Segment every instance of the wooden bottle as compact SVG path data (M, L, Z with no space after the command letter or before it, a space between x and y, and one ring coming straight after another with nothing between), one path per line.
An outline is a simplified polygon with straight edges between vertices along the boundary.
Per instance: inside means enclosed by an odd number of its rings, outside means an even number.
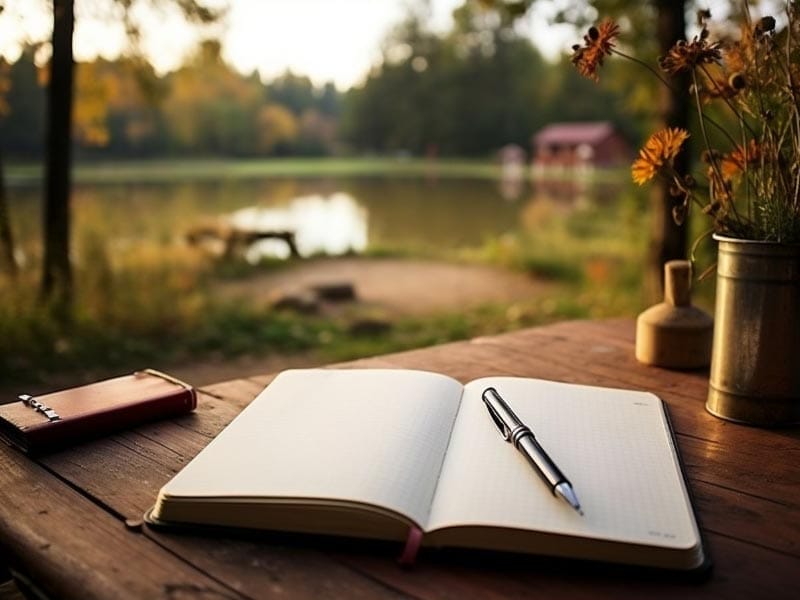
M684 260L675 260L665 263L665 299L662 303L652 306L638 316L636 330L635 357L642 363L663 367L681 369L701 368L708 366L710 362L713 328L713 318L705 312L691 305L690 295L691 279L691 264Z

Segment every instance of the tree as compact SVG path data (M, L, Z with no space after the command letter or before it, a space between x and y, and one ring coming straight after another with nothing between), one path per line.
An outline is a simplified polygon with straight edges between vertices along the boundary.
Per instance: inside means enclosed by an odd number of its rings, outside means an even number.
M456 11L455 27L446 36L433 32L425 26L424 15L412 13L394 30L384 43L382 63L371 72L363 86L350 91L345 106L343 124L344 136L358 148L376 151L405 151L418 154L436 151L440 154L485 156L508 143L527 145L543 111L541 87L550 68L529 41L522 38L504 23L474 17L473 13L463 8Z
M166 96L166 82L156 75L152 65L136 57L122 57L114 61L98 58L90 62L83 62L76 65L76 84L73 123L76 148L83 155L96 154L99 150L104 156L141 155L164 147L166 142L166 126L160 126L160 104Z
M7 205L6 191L2 155L0 150L0 263L5 271L13 278L17 276L17 266L14 254L14 242ZM8 106L5 100L5 96L9 89L9 67L5 61L0 60L0 118L8 113ZM2 5L0 5L0 11L2 11Z
M170 90L164 104L164 112L167 119L167 126L177 145L181 150L218 154L245 155L255 153L258 138L257 131L253 128L263 96L263 87L256 74L246 77L239 74L222 59L220 43L210 40L202 43L196 52L183 67L169 76L168 81Z
M45 200L43 213L44 253L41 297L62 312L71 305L73 289L70 256L70 180L74 74L73 40L74 22L74 0L53 0L53 14L52 51L50 67L50 80L47 93L46 124ZM173 0L188 20L201 23L209 23L218 19L222 12L206 7L197 0ZM133 19L135 0L115 0L123 8L127 30L135 37L139 29Z
M655 290L661 290L664 284L664 266L667 261L675 259L685 259L687 250L687 233L688 225L680 226L675 223L672 213L674 202L670 194L670 183L664 179L659 185L654 185L651 192L651 204L653 212L648 260L648 267L646 283L651 296L656 296ZM663 126L678 127L688 130L690 107L688 91L689 87L688 74L672 76L671 88L661 87L659 98L659 117ZM686 36L685 9L685 0L655 0L656 11L656 34L660 55L665 55L676 41ZM686 174L689 170L689 152L685 150L674 160L677 173Z
M260 109L257 120L259 149L267 153L274 153L294 141L298 133L298 126L297 121L289 109L279 104L267 104Z
M43 269L41 294L44 299L51 302L61 310L71 304L72 288L72 271L70 261L70 205L71 129L73 94L73 78L74 62L72 41L74 26L74 0L53 0L53 18L52 55L50 69L50 80L47 91L46 126L45 198L43 216L44 246Z
M42 117L44 113L46 84L42 77L43 73L34 62L36 46L25 46L18 60L8 67L8 89L5 100L7 105L8 118L0 120L0 144L7 155L12 155L28 160L39 159L43 156L44 126Z

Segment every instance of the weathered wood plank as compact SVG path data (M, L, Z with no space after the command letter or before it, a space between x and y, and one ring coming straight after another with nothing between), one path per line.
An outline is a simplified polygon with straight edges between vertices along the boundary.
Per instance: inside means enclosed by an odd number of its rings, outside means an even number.
M701 529L708 534L722 534L732 539L769 549L800 559L800 511L787 507L769 499L751 497L736 491L690 477L690 485L693 496L693 503L698 514Z
M533 597L542 598L599 599L638 598L796 598L800 590L800 578L796 577L798 560L776 552L759 548L712 533L708 541L715 559L714 567L707 578L694 581L669 573L655 574L608 566L554 560L542 557L510 557L506 555L470 555L454 558L449 554L438 555L434 552L423 554L419 563L410 571L403 571L379 557L364 555L338 554L339 559L373 578L383 581L416 598L443 600L518 598Z
M12 557L16 567L30 573L36 573L36 584L55 598L173 598L177 597L214 598L241 598L240 594L210 578L206 574L160 548L146 537L127 532L123 524L37 465L4 445L0 450L0 529L3 533L2 544L8 556Z
M158 532L147 527L145 535L204 571L213 574L215 578L241 593L254 598L275 597L316 599L321 598L345 598L349 599L396 598L406 597L391 582L364 576L350 566L330 558L311 543L289 538L287 544L284 536L268 532L232 537L215 537ZM392 562L392 555L384 555L384 560Z
M639 365L633 357L632 323L576 323L562 324L347 363L341 367L402 367L440 371L465 381L486 375L506 374L600 385L653 390L669 404L703 528L707 533L717 566L712 579L700 586L600 570L592 566L527 558L507 565L495 556L454 558L449 554L427 553L418 568L406 573L392 561L392 549L366 550L358 544L340 552L336 543L255 534L244 538L223 538L210 541L206 537L167 534L146 530L146 538L195 567L198 573L208 573L228 591L258 598L265 595L368 597L407 594L423 598L528 596L532 593L573 597L721 595L748 597L766 592L778 598L796 590L800 536L800 506L796 497L800 448L797 432L777 432L739 427L711 417L702 409L707 381L705 374L665 371ZM196 415L149 425L46 457L41 462L119 518L137 518L150 506L159 488L246 406L274 376L270 375L207 386ZM131 557L132 565L147 565Z

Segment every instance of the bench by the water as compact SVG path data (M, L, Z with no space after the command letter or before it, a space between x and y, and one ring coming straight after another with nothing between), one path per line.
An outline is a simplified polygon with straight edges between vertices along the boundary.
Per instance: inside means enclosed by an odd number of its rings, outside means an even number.
M222 254L223 258L230 258L243 251L256 242L261 240L272 239L280 240L286 243L292 257L299 257L300 254L296 245L295 232L282 230L264 230L244 229L235 227L219 225L201 225L193 228L186 233L186 239L189 244L196 246L210 242L223 244Z
M634 359L632 320L599 322L569 322L347 363L351 366L430 369L467 381L483 376L503 374L653 391L666 401L714 568L707 580L689 583L674 576L527 556L511 559L494 555L423 553L417 567L404 571L394 561L398 548L332 539L300 538L263 532L236 537L156 532L141 525L141 516L151 506L159 488L215 437L272 378L271 374L204 387L196 415L148 425L34 460L6 447L0 447L0 547L10 564L50 597L63 598L431 598L577 597L582 598L800 598L800 431L750 428L721 421L704 411L708 373L671 371L643 366Z

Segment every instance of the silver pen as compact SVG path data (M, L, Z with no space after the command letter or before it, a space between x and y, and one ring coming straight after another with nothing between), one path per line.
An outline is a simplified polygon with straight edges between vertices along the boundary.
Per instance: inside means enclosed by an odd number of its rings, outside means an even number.
M571 484L567 478L555 464L535 438L531 430L524 424L519 419L499 394L495 388L489 387L482 393L482 398L493 420L505 441L510 443L521 452L543 481L548 485L555 496L563 499L579 513L584 515L579 502Z

